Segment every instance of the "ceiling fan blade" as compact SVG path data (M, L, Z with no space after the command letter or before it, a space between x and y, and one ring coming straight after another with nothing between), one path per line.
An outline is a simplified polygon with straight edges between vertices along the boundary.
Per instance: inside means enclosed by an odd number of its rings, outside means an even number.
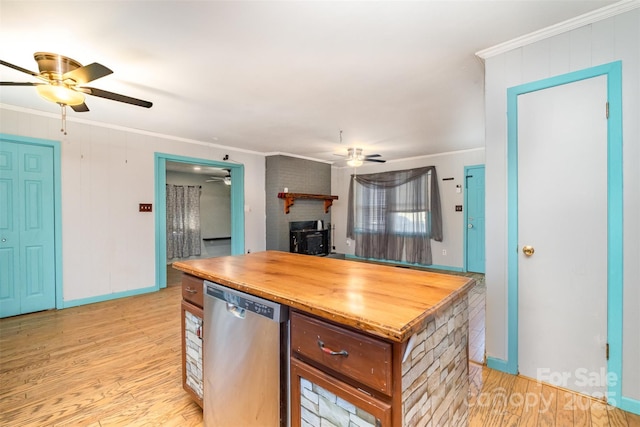
M40 77L38 73L31 71L16 65L7 62L2 60L0 60L0 64L16 70L30 75L36 77Z
M113 73L113 71L99 63L93 63L88 65L77 68L66 73L62 75L62 80L72 79L78 84L84 84L89 82L100 78Z
M369 162L386 163L386 160L378 159L366 158L362 160Z
M46 83L28 82L0 82L0 86L36 86L41 85Z
M75 89L87 94L103 98L121 102L130 104L146 108L150 108L153 104L151 102L115 93L99 89L88 87L79 87Z
M368 155L363 156L366 158L370 158L381 157L381 155L379 154L372 154Z
M75 105L71 105L70 107L76 112L86 112L90 111L88 107L85 103L81 103L83 104Z

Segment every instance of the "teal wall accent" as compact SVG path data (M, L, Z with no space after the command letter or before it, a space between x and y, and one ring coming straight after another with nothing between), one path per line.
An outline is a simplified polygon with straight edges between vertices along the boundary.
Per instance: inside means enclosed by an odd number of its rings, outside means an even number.
M513 372L511 371L511 367L509 366L507 361L500 359L492 357L487 357L487 365L489 368L513 374L517 374L517 372Z
M160 153L155 153L155 228L156 250L156 288L163 288L167 286L166 267L166 163L168 161L202 165L229 169L232 181L231 190L231 255L243 254L245 249L244 219L244 165L239 164Z
M620 404L619 407L624 410L630 412L640 415L640 400L637 400L622 396L620 400Z
M62 274L62 207L61 174L61 154L59 141L12 135L0 133L0 141L12 142L22 144L40 145L41 146L52 147L53 151L54 189L54 231L55 271L55 280L56 308L61 309L65 307L63 291Z
M518 167L517 162L518 132L518 120L517 99L519 95L604 75L607 76L607 86L609 107L608 136L608 309L608 340L610 347L610 358L608 362L608 371L615 374L621 379L622 365L623 289L623 192L622 145L622 65L621 60L606 64L514 87L507 89L507 112L508 130L507 134L508 214L508 296L507 331L508 339L507 360L488 358L487 365L492 368L514 374L518 373L518 256L517 252L518 242ZM612 397L610 403L615 406L623 405L637 408L638 401L622 398L622 380L609 385L608 393Z
M463 189L464 192L463 197L464 202L463 205L463 218L464 216L463 225L463 266L462 271L468 271L468 254L467 247L468 241L469 207L467 181L467 176L475 170L481 170L484 181L485 165L473 165L471 166L465 166L463 178L465 183ZM482 259L486 259L485 252L484 239L483 244ZM483 269L481 273L485 273L485 269ZM485 227L484 220L482 226ZM483 220L484 218L484 211L483 213ZM483 194L484 192L484 186L483 188ZM483 204L483 210L484 208L484 202Z
M152 286L150 287L142 288L126 291L109 294L86 298L68 301L65 301L64 308L69 308L83 305L90 304L112 300L127 297L149 293L158 291L158 286Z

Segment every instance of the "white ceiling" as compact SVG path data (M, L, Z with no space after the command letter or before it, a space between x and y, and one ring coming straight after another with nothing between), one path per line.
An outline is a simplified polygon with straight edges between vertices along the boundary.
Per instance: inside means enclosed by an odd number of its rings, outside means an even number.
M150 110L89 96L86 101L91 111L83 113L68 112L70 122L76 118L264 153L279 152L332 161L351 144L390 160L484 146L483 63L474 53L615 2L609 0L395 1L62 1L0 1L0 59L37 72L34 51L56 52L87 64L99 61L115 73L87 85L154 102ZM59 107L38 97L34 87L0 87L0 103L57 114ZM0 65L0 81L36 81L32 77Z

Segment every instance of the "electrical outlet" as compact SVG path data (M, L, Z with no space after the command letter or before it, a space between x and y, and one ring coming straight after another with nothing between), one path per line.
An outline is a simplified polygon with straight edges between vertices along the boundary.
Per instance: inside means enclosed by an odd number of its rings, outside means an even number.
M152 204L150 203L140 203L139 206L139 212L152 212Z
M446 256L447 254L447 250L445 249L442 250L442 255Z

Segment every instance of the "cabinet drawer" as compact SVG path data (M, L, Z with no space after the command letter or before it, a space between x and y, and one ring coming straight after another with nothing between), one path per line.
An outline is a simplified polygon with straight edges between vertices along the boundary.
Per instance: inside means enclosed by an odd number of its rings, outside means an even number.
M201 308L203 307L203 279L197 278L197 277L185 274L182 279L182 298Z
M315 362L384 394L391 396L392 348L391 344L369 336L334 325L296 312L291 312L291 347L293 356Z

